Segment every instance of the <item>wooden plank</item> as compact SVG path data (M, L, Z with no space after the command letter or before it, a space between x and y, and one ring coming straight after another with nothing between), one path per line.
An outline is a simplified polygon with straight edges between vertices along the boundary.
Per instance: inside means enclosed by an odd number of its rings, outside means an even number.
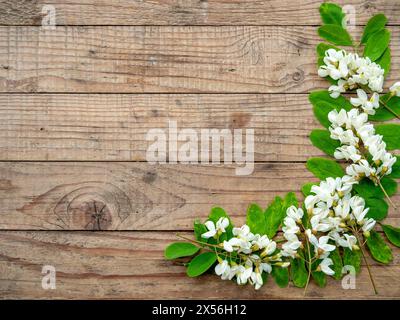
M271 93L302 93L319 88L326 88L329 84L317 75L315 46L320 42L315 27L178 27L58 27L54 30L43 30L39 27L0 27L0 92L65 92L96 93L207 92L230 93L248 92ZM392 27L393 39L391 44L392 52L392 71L387 86L394 82L396 74L400 73L400 38L395 36L400 33L400 27ZM357 36L362 31L358 27Z
M223 206L237 224L243 224L247 206L254 201L264 207L277 195L283 196L288 191L299 191L303 183L317 181L306 169L303 163L256 163L252 176L236 176L234 166L169 165L151 165L147 163L72 162L16 163L1 162L0 167L0 228L16 230L30 229L73 230L190 230L196 218L205 219L212 206ZM400 225L398 212L391 210L387 222L396 225ZM395 203L400 204L400 194L392 198Z
M56 10L56 24L61 25L222 25L290 25L294 24L301 25L315 25L320 23L318 8L321 3L320 0L303 1L299 0L270 0L266 1L252 0L237 0L233 1L219 0L161 0L143 1L121 0L114 1L76 0L65 1L61 0L52 0L51 4ZM7 25L41 25L44 14L42 12L43 6L50 3L45 0L0 0L0 24ZM335 2L341 5L352 5L355 11L357 24L364 24L375 13L382 12L387 15L391 24L400 24L400 6L396 0L377 0L373 1L361 0L353 0L351 1L339 0Z
M270 278L267 284L257 292L249 286L239 287L232 282L219 280L216 275L208 275L197 278L188 278L185 274L185 268L178 263L164 260L163 251L169 242L175 241L175 237L172 233L96 232L0 232L0 294L1 298L70 299L116 298L121 299L154 299L155 289L157 293L157 299L289 299L319 299L323 298L338 299L382 299L399 298L400 294L399 264L400 258L398 249L394 251L394 262L387 266L379 265L370 259L371 267L379 293L375 297L365 266L356 280L356 290L343 290L340 281L329 279L326 288L318 288L314 283L310 284L307 295L303 297L303 290L292 286L284 289L278 288ZM44 265L53 265L56 270L56 290L42 290L41 283L43 275L41 272Z
M102 160L115 161L146 160L146 151L153 141L146 141L146 134L153 128L163 128L168 135L169 121L176 121L179 129L194 129L200 135L200 129L230 129L232 134L235 129L253 129L255 136L255 161L303 161L312 156L319 156L323 154L310 143L308 136L312 129L319 127L312 113L312 107L308 101L307 95L272 95L268 94L210 95L198 94L132 95L123 94L83 95L47 94L34 95L28 94L5 94L0 96L0 160Z

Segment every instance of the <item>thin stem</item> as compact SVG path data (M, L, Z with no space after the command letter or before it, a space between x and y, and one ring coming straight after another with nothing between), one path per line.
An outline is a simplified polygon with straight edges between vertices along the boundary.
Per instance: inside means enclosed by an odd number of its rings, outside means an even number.
M222 249L221 248L220 246L208 243L195 240L188 238L179 234L176 234L176 236L180 238L190 242L199 245L197 244L208 246L214 248L215 250L211 250L203 247L201 247L205 250L212 252L216 252L217 247L218 249ZM224 257L228 257L228 253L224 251L220 251L222 252L218 252L218 254L222 254L226 256ZM241 260L242 255L240 253L239 256Z
M188 238L179 234L176 234L176 236L182 239L186 240L195 244L206 245L212 247L219 248L220 250L220 247L216 245L211 244L204 242L199 241Z
M354 233L356 237L359 244L360 244L360 248L364 261L366 265L371 283L373 287L374 291L375 294L378 295L378 293L372 273L368 262L366 258L366 256L363 249L364 245L365 244L362 244L359 238L358 233L355 229L354 232Z
M384 188L381 183L379 179L378 181L378 184L386 197L391 205L397 210L397 207L392 201Z
M386 102L384 102L381 98L379 101L385 108L399 119L400 119L400 117L397 113L396 115L396 112L389 107ZM390 100L389 98L388 102Z
M309 263L308 270L308 276L306 285L304 290L304 294L303 294L305 297L308 287L311 277L312 264L311 255L310 244L307 237L306 242L307 242L308 258L308 265Z

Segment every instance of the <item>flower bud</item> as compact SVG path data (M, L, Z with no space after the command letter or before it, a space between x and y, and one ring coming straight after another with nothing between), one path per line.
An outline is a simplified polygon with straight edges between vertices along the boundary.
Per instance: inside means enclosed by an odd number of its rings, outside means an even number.
M370 231L366 231L364 232L363 233L363 234L365 238L369 238L370 236Z
M279 262L274 265L284 268L287 268L290 264L289 262Z
M221 257L217 255L217 259L219 264L223 263L223 259Z
M353 244L352 249L356 251L360 250L360 247L358 245L354 245Z
M267 251L265 250L263 250L260 255L261 258L263 258L267 256Z

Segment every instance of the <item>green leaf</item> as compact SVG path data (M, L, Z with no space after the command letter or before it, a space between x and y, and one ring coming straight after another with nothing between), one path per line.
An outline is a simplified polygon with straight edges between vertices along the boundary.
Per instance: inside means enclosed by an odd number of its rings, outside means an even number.
M346 266L353 266L355 270L356 273L359 273L361 269L361 265L362 255L360 250L351 250L348 248L344 248L343 255L343 265Z
M282 288L287 287L289 283L289 273L288 268L283 268L276 266L274 266L273 265L271 274L278 286Z
M328 119L328 115L330 111L335 110L339 111L344 108L346 111L350 111L353 107L347 99L340 95L337 99L332 98L327 90L317 91L310 93L309 97L309 101L313 104L313 110L316 117L324 127L328 128L331 124Z
M257 204L252 204L248 207L247 214L247 222L246 222L250 229L252 233L257 234L263 235L266 234L266 221L265 217L264 212Z
M400 156L397 156L396 154L397 161L393 164L392 169L392 171L389 177L396 179L400 178Z
M326 130L317 129L313 129L310 135L310 139L313 145L321 150L327 154L333 157L335 150L340 146L340 142L336 140L331 139L330 136L330 132Z
M391 52L390 47L387 47L382 56L376 60L376 63L380 65L383 70L384 68L384 73L385 77L390 71L391 65Z
M207 239L202 238L201 235L207 232L208 231L205 225L203 224L198 220L198 219L194 221L194 231L195 239L198 241L202 242L206 242Z
M298 206L298 201L294 192L290 192L285 195L282 206L283 214L285 217L286 215L286 210L291 206L299 207Z
M325 52L330 49L335 49L337 51L341 50L341 49L333 45L324 43L319 43L316 48L318 57L325 57Z
M384 140L387 146L387 150L391 150L400 149L400 125L396 124L382 124L376 126L376 134L379 134L383 136L383 140Z
M327 24L322 26L318 28L318 34L323 38L329 42L338 45L348 46L352 46L353 42L351 37L347 30L340 26L331 24Z
M389 207L385 200L378 198L365 198L366 206L367 207L369 207L369 212L368 210L367 216L368 218L372 218L378 221L385 219L388 213L388 209Z
M313 271L312 273L312 277L319 287L325 287L327 282L326 277L326 276L323 272L319 271Z
M328 159L323 158L319 158L315 157L317 158L310 158L307 162L306 166L308 170L314 174L317 177L322 180L324 180L329 177L333 177L334 178L338 177L342 177L345 173L342 167L335 161Z
M371 231L370 233L370 237L367 238L367 245L370 251L372 257L377 261L384 264L388 264L393 258L392 253L390 247L386 244L381 236L375 231Z
M400 247L400 228L396 228L392 226L388 225L382 225L383 230L386 236L390 242L394 245L398 247Z
M330 24L337 25L342 27L344 22L345 15L341 7L333 3L324 3L320 6L319 10L321 17L322 20L324 24Z
M205 252L195 257L189 264L187 270L187 275L190 277L196 277L204 273L205 272L216 262L217 258L216 254L212 252Z
M338 280L342 278L342 271L343 265L341 256L339 250L339 248L337 248L329 254L329 258L331 258L333 262L333 265L332 270L336 272L335 273L333 276L336 280Z
M301 188L301 190L304 196L306 197L311 194L311 189L313 185L318 185L318 183L308 183L304 184Z
M268 207L265 211L266 227L266 232L267 236L271 239L274 237L280 226L285 216L285 213L283 213L282 206L283 206L283 202L282 198L278 197L277 196L274 200Z
M400 116L400 97L395 96L393 97L392 98L390 93L387 93L380 98L393 112L390 111L381 103L379 108L376 111L375 115L371 115L369 116L369 120L374 121L385 121L390 120L396 118L396 117L395 113Z
M315 104L322 101L333 105L337 104L341 106L336 110L340 110L342 108L346 108L344 109L349 110L354 107L351 105L350 101L343 97L344 96L339 96L339 97L335 99L331 97L329 91L327 90L317 90L319 91L314 91L309 94L309 101L313 104Z
M375 186L373 182L367 178L365 178L358 184L353 186L353 188L361 197L366 198L384 198L385 196L383 192L379 186ZM391 196L396 193L397 189L397 182L389 177L385 177L380 181L383 187L389 196Z
M297 259L291 259L290 272L291 278L295 286L300 288L305 287L308 277L308 273L306 269L304 260L303 260L299 258L295 258Z
M364 57L368 57L372 60L370 61L375 61L380 58L388 47L390 42L390 38L391 34L390 33L387 29L383 29L383 30L377 32L371 35L368 40L364 49Z
M209 215L208 220L210 220L214 222L215 223L221 218L229 218L224 209L219 207L213 207Z
M192 256L193 255L199 251L199 247L198 247L193 244L185 242L177 242L170 244L165 250L165 257L170 260L175 259L182 257Z
M361 43L365 44L371 36L375 33L380 31L384 29L387 22L387 17L383 14L377 14L370 19L364 29L364 31L361 39Z

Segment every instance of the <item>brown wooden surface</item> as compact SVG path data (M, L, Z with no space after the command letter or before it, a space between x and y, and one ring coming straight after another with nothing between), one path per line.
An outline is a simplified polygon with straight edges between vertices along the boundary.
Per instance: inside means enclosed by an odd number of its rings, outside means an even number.
M342 290L341 282L329 279L326 288L318 288L314 283L310 284L307 295L303 296L304 290L290 286L284 289L280 288L271 280L260 290L256 291L249 286L241 287L228 281L223 282L213 275L208 275L193 279L186 276L184 267L178 262L166 261L162 254L166 243L176 240L174 233L158 232L12 232L0 231L0 268L1 272L0 283L0 296L10 298L66 298L70 299L87 298L153 299L168 296L169 298L182 299L194 298L201 299L222 299L226 298L241 299L318 299L322 298L339 299L366 299L376 298L373 292L366 268L362 268L361 274L356 278L356 290ZM398 298L400 294L399 263L400 259L399 252L395 250L394 262L389 266L382 266L370 259L371 269L375 276L380 299ZM41 284L43 264L53 265L57 271L57 290L42 290Z
M176 121L179 129L192 128L198 131L202 128L237 129L253 128L255 136L255 161L305 161L311 156L321 156L322 152L310 145L308 136L311 130L320 126L313 117L307 95L289 94L276 95L270 94L230 94L178 94L146 95L108 94L97 95L47 94L36 95L28 94L0 94L0 117L4 120L0 124L0 160L104 160L115 161L146 160L146 151L149 143L146 139L146 133L153 128L163 128L167 133L169 120Z
M306 93L329 85L316 74L315 45L321 41L315 33L320 21L317 9L321 1L281 0L207 0L98 1L88 0L50 1L56 10L57 30L41 29L42 7L48 1L0 0L0 298L135 299L167 298L302 299L368 299L375 298L365 267L358 277L355 290L343 290L339 281L330 280L325 289L311 285L305 298L302 289L278 287L271 281L259 291L219 280L214 274L195 279L188 278L181 263L164 260L163 253L165 246L176 239L176 231L190 237L194 218L205 219L212 206L223 206L238 225L243 223L248 203L257 202L264 208L275 196L294 190L301 200L300 188L304 183L317 180L305 168L306 158L323 155L308 142L311 129L320 127L313 115ZM169 120L176 120L179 128L253 128L255 132L255 169L251 176L235 176L235 165L149 165L144 155L148 145L144 135L152 128L166 128ZM392 71L386 86L398 78L400 61L400 5L397 0L354 1L357 25L364 25L372 13L383 12L388 16L392 37ZM400 299L399 250L394 248L394 261L386 267L370 260L381 299ZM42 265L54 265L57 272L57 290L42 290ZM391 209L387 222L400 227L400 212ZM399 206L400 196L395 195L392 200ZM353 33L358 37L362 29L357 26Z
M187 26L183 27L163 26L137 26L65 27L59 26L54 30L43 30L39 27L16 27L0 27L0 92L47 92L118 93L173 92L177 93L192 92L217 92L238 93L242 92L279 93L302 93L327 86L327 82L317 76L315 46L322 41L316 33L317 27L287 26L229 26L213 27ZM391 44L392 54L392 70L386 83L387 88L395 81L400 67L400 27L391 27L393 35ZM359 26L353 33L359 37L362 30Z
M299 190L304 183L317 181L302 163L257 163L252 175L244 177L235 175L234 166L168 165L151 165L147 163L75 162L44 162L14 163L2 162L0 166L1 177L0 194L2 205L0 209L0 229L94 230L190 230L196 218L206 217L211 207L216 205L224 207L238 225L243 223L248 205L255 202L264 207L278 195L283 196L286 192ZM400 226L400 213L391 209L390 217L386 221ZM393 201L400 203L400 195L395 195Z
M57 25L316 25L320 24L318 8L322 0L272 0L268 1L260 0L154 0L150 1L134 0L119 0L107 1L85 0L54 0L50 1L42 0L0 0L0 24L13 25L41 25L43 4L52 4L56 10ZM365 24L372 15L378 12L383 12L390 18L390 24L400 24L400 9L396 4L396 0L355 0L349 1L339 0L334 2L343 5L353 5L356 11L356 24Z

